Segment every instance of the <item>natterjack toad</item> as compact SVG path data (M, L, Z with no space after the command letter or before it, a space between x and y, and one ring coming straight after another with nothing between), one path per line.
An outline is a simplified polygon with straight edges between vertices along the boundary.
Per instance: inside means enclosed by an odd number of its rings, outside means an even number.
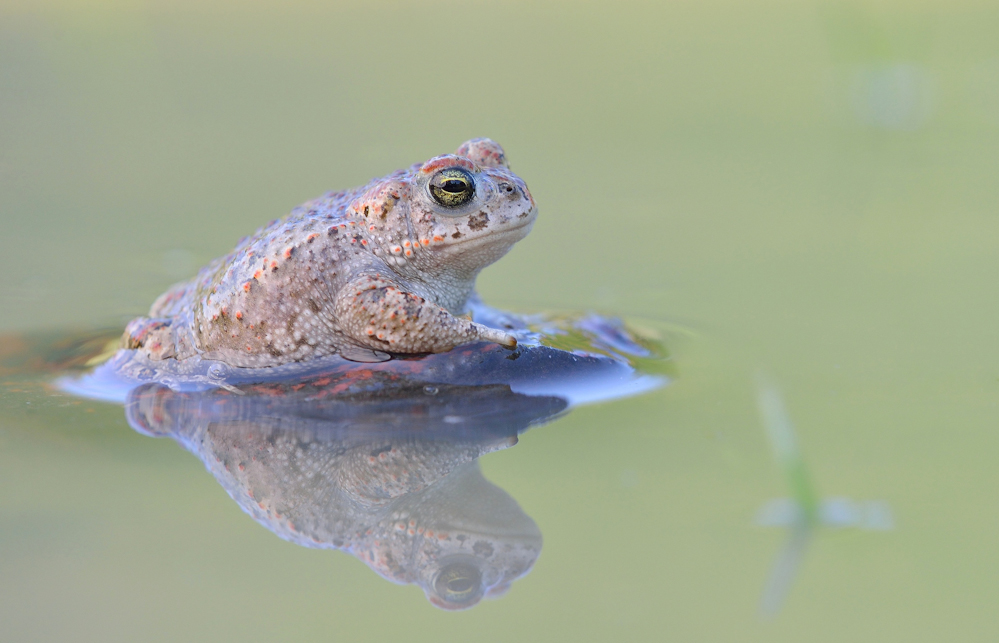
M465 142L454 154L439 156L352 190L333 192L295 208L285 219L277 220L240 242L232 253L209 264L192 280L173 286L153 303L149 316L130 321L123 339L125 348L137 349L153 360L183 359L196 355L242 367L267 367L336 354L355 361L384 361L393 353L438 353L474 341L495 342L512 349L517 340L508 333L478 324L463 316L478 272L498 259L529 232L536 217L536 206L524 182L509 170L502 147L482 137Z

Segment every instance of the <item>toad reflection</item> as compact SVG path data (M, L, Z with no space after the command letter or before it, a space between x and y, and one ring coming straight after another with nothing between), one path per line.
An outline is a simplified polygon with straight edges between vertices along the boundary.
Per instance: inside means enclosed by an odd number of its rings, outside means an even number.
M418 386L325 399L300 385L273 385L232 392L220 389L196 393L180 393L158 384L146 384L130 392L125 412L132 427L146 435L171 437L200 458L226 491L250 516L282 538L306 547L344 549L390 581L420 585L433 605L449 610L464 609L505 592L513 581L528 572L541 552L542 538L538 528L509 495L483 478L476 461L480 455L515 445L519 433L564 411L567 403L562 398L519 395L505 385L462 386L458 385Z

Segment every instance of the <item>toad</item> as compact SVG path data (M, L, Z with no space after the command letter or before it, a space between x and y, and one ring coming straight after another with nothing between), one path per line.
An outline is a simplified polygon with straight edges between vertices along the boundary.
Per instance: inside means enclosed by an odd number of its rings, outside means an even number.
M241 241L231 253L210 263L191 280L171 287L153 303L149 315L129 322L122 343L153 360L182 360L196 355L240 367L269 367L337 354L351 361L372 362L389 360L393 354L440 353L473 341L494 342L511 349L518 343L513 335L472 321L466 310L479 271L496 261L531 230L538 209L524 182L510 171L503 148L488 138L467 140L456 151L395 172L359 188L330 193L302 205Z

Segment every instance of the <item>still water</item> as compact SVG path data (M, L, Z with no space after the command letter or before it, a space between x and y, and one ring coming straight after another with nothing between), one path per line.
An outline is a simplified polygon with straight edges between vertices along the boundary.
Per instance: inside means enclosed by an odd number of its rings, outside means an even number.
M999 8L990 2L850 2L564 3L468 2L266 3L5 0L0 8L0 333L0 640L504 640L992 640L998 635L999 489L999 358L997 275L999 267ZM232 425L239 412L162 392L127 406L71 396L53 388L52 355L65 366L145 309L160 292L300 202L452 149L475 135L496 138L540 205L534 232L479 277L479 292L493 306L526 313L591 312L620 317L663 340L671 356L669 385L634 396L562 409L558 401L493 399L496 391L439 390L441 403L509 409L508 421L475 435L441 432L428 444L403 435L403 457L426 464L408 512L440 501L433 520L452 529L463 505L490 509L464 525L486 545L511 554L486 572L449 557L447 581L394 585L360 556L300 543L254 510L239 481L270 484L276 469L212 469L216 459L252 457L262 435L322 452L341 483L328 493L351 505L353 525L368 524L363 503L391 484L350 476L350 453L380 456L385 436L307 433L282 420L226 443L221 430L215 452L192 450L192 409L215 408L214 426ZM437 609L426 599L435 591L466 599L476 572L487 597L463 612ZM171 427L142 423L140 410L171 409ZM313 514L316 540L345 538Z

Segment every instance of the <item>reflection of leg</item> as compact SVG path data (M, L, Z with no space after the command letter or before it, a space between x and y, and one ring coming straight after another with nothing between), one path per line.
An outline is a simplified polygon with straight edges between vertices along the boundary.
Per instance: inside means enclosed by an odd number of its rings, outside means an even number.
M785 601L791 585L804 557L805 552L814 532L813 527L805 522L797 522L789 528L788 537L778 554L772 566L770 574L761 599L760 610L762 618L771 618L776 615Z

